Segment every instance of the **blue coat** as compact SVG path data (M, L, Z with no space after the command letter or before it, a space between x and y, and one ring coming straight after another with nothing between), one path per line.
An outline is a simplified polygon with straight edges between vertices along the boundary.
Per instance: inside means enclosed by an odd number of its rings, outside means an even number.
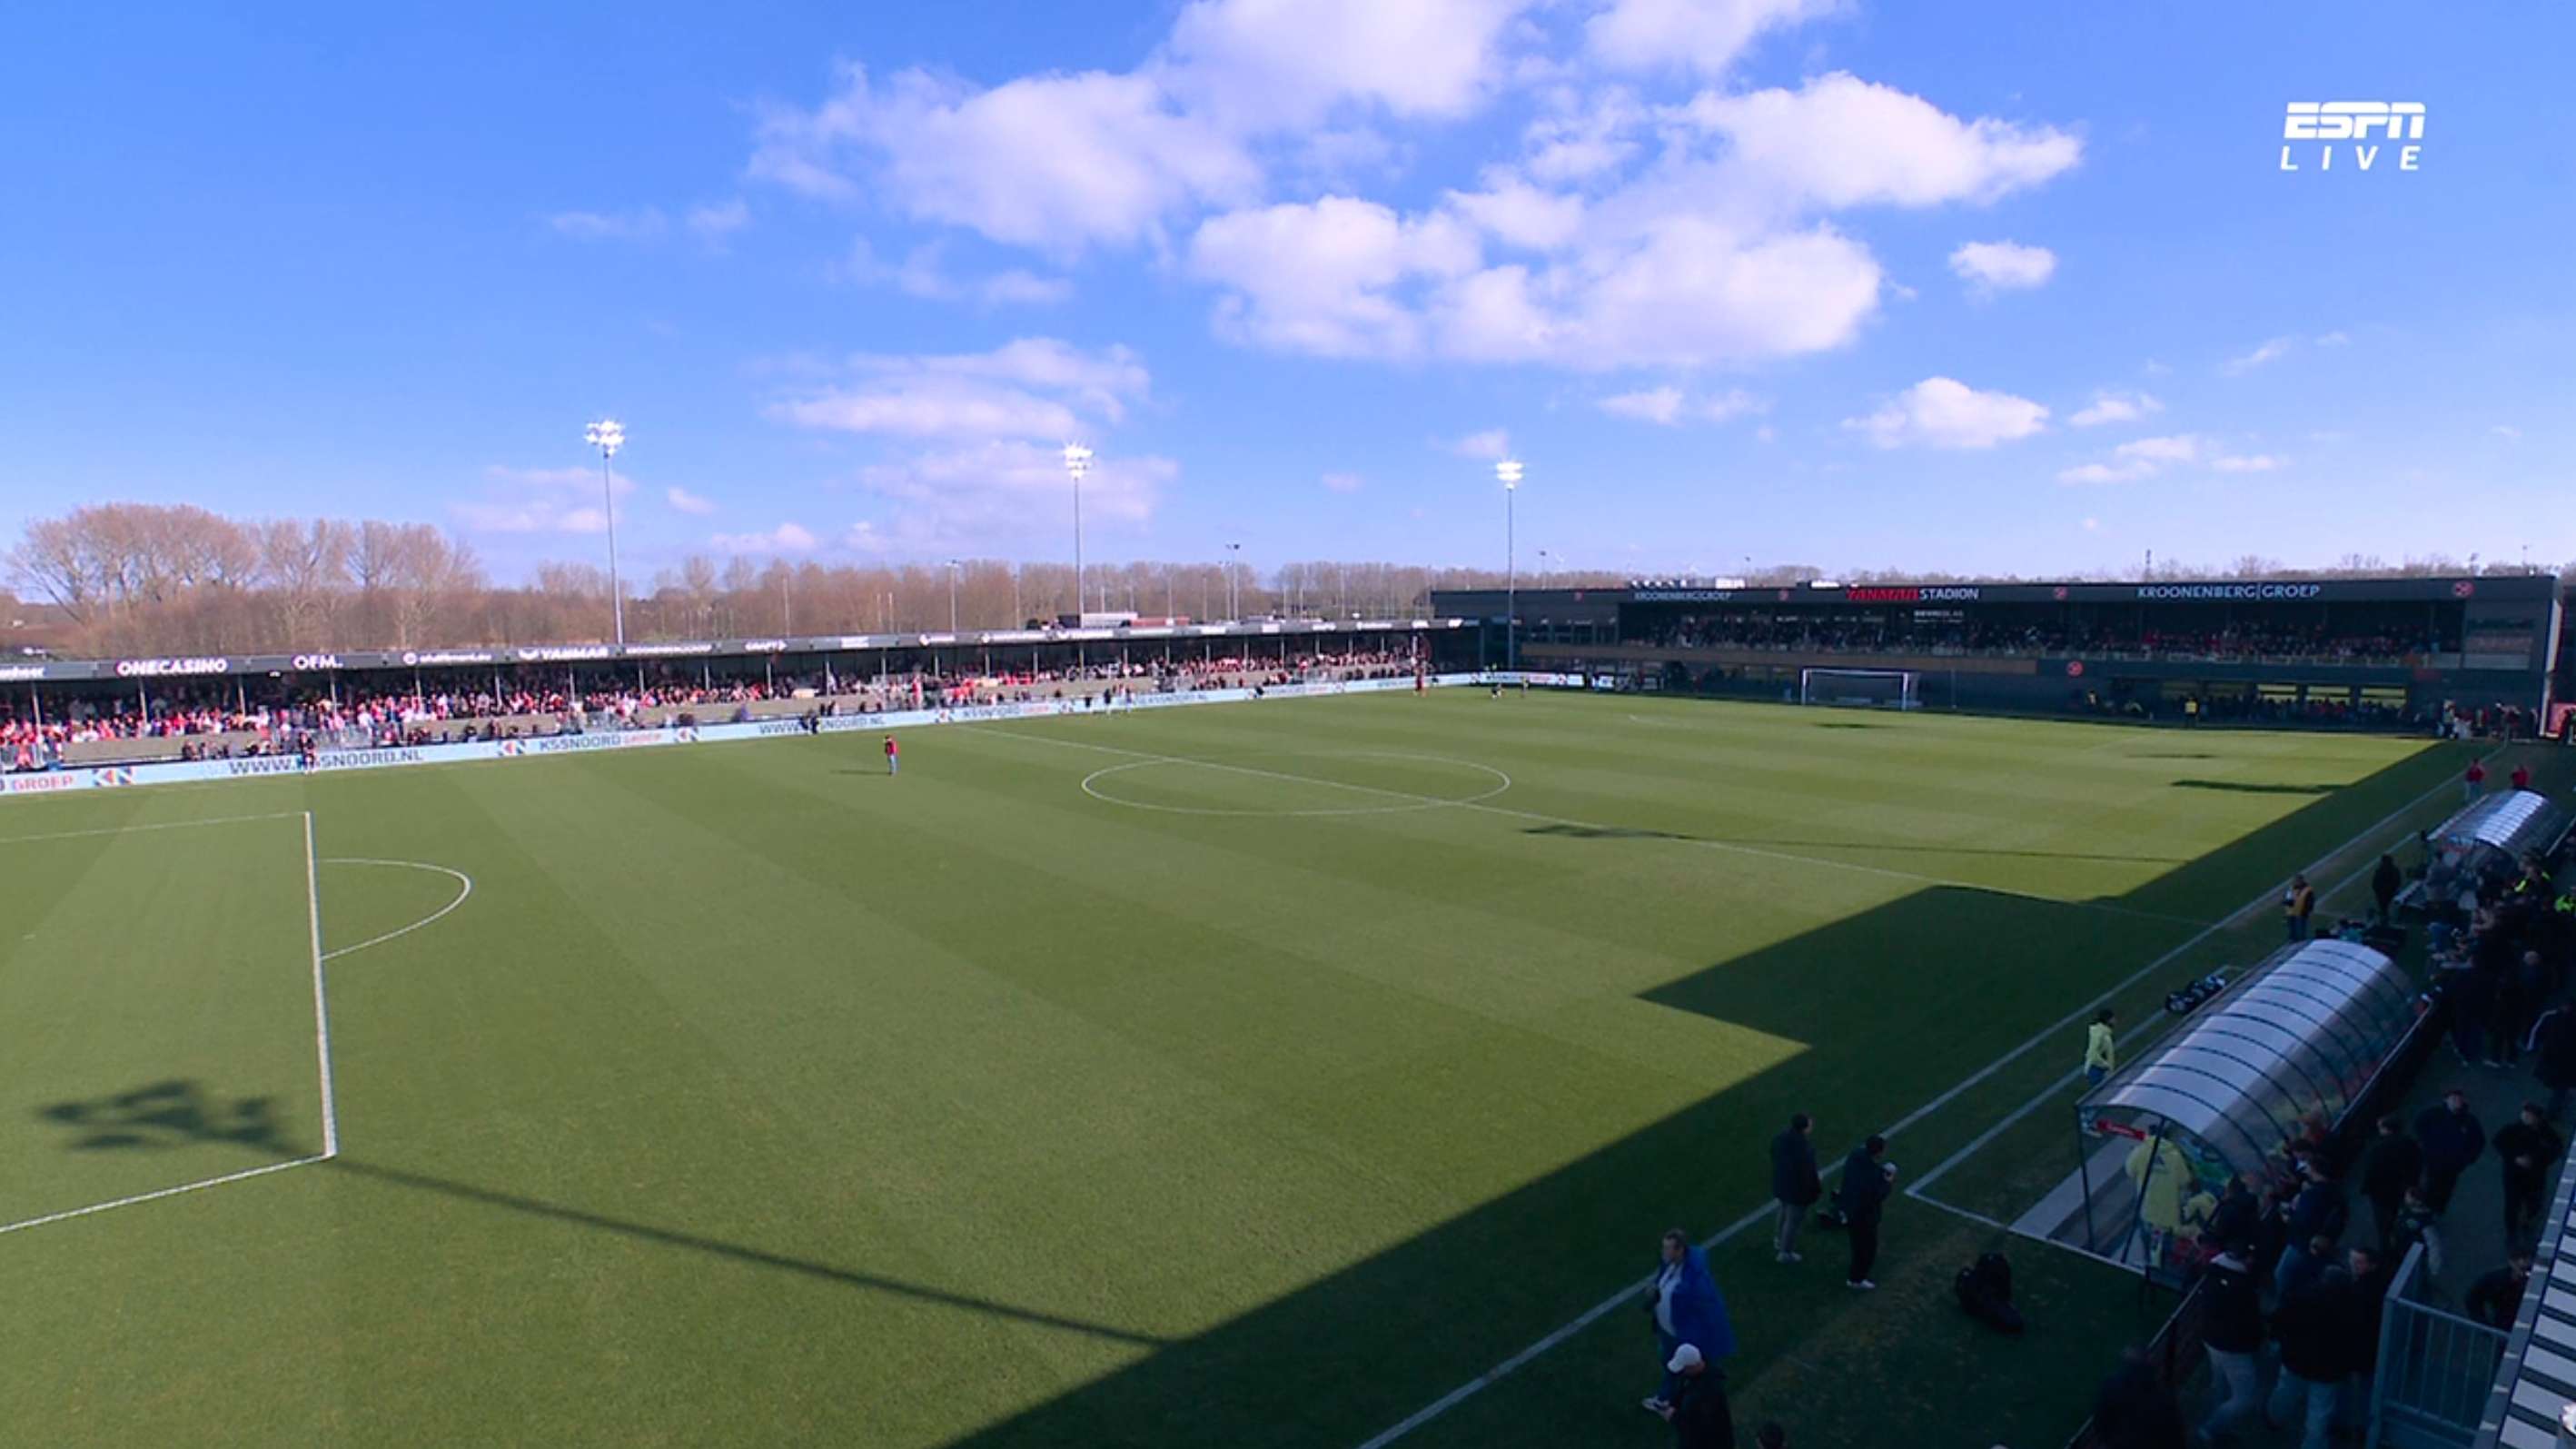
M1711 1364L1733 1355L1736 1345L1728 1310L1701 1248L1688 1248L1678 1278L1669 1296L1669 1307L1677 1341L1694 1344ZM1663 1267L1659 1260L1657 1270L1659 1278Z

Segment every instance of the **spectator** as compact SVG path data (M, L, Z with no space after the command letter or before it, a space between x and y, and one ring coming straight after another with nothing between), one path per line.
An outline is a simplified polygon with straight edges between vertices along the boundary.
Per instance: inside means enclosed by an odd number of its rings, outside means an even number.
M2386 1257L2393 1263L2401 1261L2409 1249L2420 1245L2424 1251L2424 1266L2430 1275L2439 1279L2445 1262L2444 1245L2439 1226L2440 1213L2429 1202L2424 1188L2419 1185L2408 1189L2393 1230Z
M2455 1085L2446 1092L2441 1103L2427 1108L2415 1121L2414 1132L2425 1153L2425 1200L2437 1212L2446 1210L2461 1174L2477 1159L2487 1145L2485 1130L2468 1107L2465 1090Z
M1864 1292L1877 1287L1871 1276L1877 1257L1884 1204L1891 1193L1895 1166L1883 1161L1885 1146L1884 1137L1872 1135L1846 1157L1837 1194L1850 1239L1850 1258L1846 1287Z
M1686 1234L1675 1228L1662 1237L1660 1265L1649 1306L1658 1337L1659 1362L1666 1364L1665 1377L1657 1393L1643 1401L1648 1410L1662 1414L1673 1406L1679 1370L1669 1367L1677 1350L1686 1345L1708 1360L1730 1357L1735 1346L1727 1311L1701 1249L1690 1245Z
M2099 1086L2115 1067L2116 1043L2113 1031L2115 1011L2106 1008L2099 1012L2088 1029L2084 1063L2084 1073L2088 1086Z
M2527 764L2517 762L2509 778L2512 790L2524 791L2529 790L2532 776Z
M2421 1182L2424 1168L2423 1147L2404 1132L2397 1116L2389 1113L2378 1119L2375 1139L2364 1161L2361 1192L2372 1207L2377 1244L2385 1252L2392 1240L2392 1231L2408 1190Z
M2093 1409L2094 1438L2107 1449L2185 1449L2188 1436L2186 1421L2171 1388L2164 1383L2144 1349L2133 1346L2124 1351L2120 1364L2099 1388Z
M1659 1411L1674 1428L1678 1449L1734 1449L1736 1439L1722 1374L1712 1369L1699 1349L1686 1341L1677 1348L1666 1366L1675 1385L1673 1402Z
M2352 1281L2348 1270L2336 1265L2325 1269L2316 1281L2286 1295L2274 1315L2273 1329L2279 1352L2280 1373L2267 1403L2266 1420L2275 1431L2301 1425L2300 1449L2326 1449L2351 1352L2347 1318L2354 1312Z
M2510 1251L2507 1263L2481 1276L2469 1289L2465 1301L2466 1312L2472 1319L2489 1327L2506 1331L2513 1328L2533 1267L2533 1253L2516 1246Z
M2205 1236L2211 1243L2224 1247L2235 1247L2249 1264L2258 1260L2260 1255L2255 1247L2264 1233L2262 1188L2266 1179L2258 1169L2247 1169L2229 1181L2213 1211Z
M2482 760L2473 760L2467 768L2463 778L2464 784L2464 803L2474 803L2482 792L2486 776L2486 771Z
M2544 1113L2552 1123L2563 1117L2571 1092L2576 1092L2576 1010L2562 1004L2545 1013L2533 1026L2527 1045L2537 1053L2536 1074L2540 1083L2551 1090ZM2563 914L2552 911L2552 920Z
M2383 926L2393 923L2393 905L2403 886L2404 874L2391 855L2383 853L2372 876L2371 887L2376 905L2375 922Z
M2284 895L2284 909L2288 940L2295 943L2309 938L2311 921L2316 903L2316 894L2304 874L2295 874Z
M2250 1251L2242 1245L2225 1242L2207 1266L2201 1289L2205 1301L2204 1340L2217 1402L2199 1430L2205 1439L2222 1440L2261 1409L2260 1356L2264 1341L2260 1287L2250 1265Z
M2395 1268L2373 1249L2357 1246L2348 1253L2347 1268L2353 1282L2353 1311L2349 1321L2348 1370L2351 1381L2341 1399L2339 1411L2340 1427L2356 1439L2366 1430L2366 1406L2370 1403L2379 1359L2385 1300Z
M2547 1123L2540 1104L2525 1101L2515 1122L2506 1125L2495 1134L2493 1145L2501 1166L2505 1241L2509 1248L2530 1241L2541 1216L2549 1169L2564 1152L2564 1140Z
M2305 1182L2284 1216L2290 1243L2275 1272L2275 1290L2286 1299L2294 1282L2313 1269L2307 1259L2327 1257L2347 1226L2348 1210L2339 1185L2329 1176L2325 1165L2310 1157L2304 1164ZM2319 1242L2328 1246L2322 1255L2315 1247Z
M1787 1128L1771 1144L1772 1189L1776 1205L1775 1260L1784 1264L1803 1261L1797 1250L1798 1234L1808 1209L1823 1196L1812 1139L1813 1122L1808 1113L1800 1112L1792 1115Z

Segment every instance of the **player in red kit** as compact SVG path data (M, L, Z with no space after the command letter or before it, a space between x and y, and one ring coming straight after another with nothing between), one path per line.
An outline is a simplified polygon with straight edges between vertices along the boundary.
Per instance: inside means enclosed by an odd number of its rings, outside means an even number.
M883 740L883 751L890 777L899 773L899 746L895 736L888 734Z

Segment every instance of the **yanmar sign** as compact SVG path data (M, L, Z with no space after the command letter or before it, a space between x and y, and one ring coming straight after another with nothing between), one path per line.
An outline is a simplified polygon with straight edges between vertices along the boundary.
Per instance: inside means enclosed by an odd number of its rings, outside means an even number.
M2254 600L2300 600L2317 598L2323 587L2316 583L2186 583L2138 585L2135 596L2142 600L2194 601Z

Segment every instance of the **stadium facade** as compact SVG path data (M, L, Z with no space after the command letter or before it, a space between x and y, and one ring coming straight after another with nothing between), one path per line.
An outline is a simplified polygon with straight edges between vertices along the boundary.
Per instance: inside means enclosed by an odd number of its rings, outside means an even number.
M1736 586L1644 581L1620 588L1442 591L1432 595L1432 614L1475 621L1445 647L1475 651L1474 663L1609 675L1636 687L1766 698L1797 698L1810 670L1883 671L1915 675L1919 702L1927 707L2396 725L2429 723L2447 706L2551 719L2552 688L2568 689L2562 656L2567 602L2555 577L2519 575L2427 578ZM1517 646L1507 648L1508 619L1519 618Z

